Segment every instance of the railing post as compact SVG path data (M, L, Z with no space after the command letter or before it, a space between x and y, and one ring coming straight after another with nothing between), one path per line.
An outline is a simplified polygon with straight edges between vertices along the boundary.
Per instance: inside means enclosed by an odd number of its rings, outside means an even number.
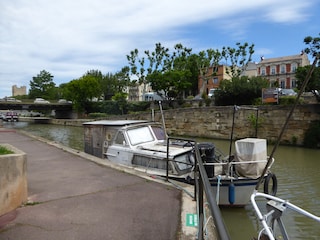
M169 175L168 177L169 173L169 143L170 139L168 136L167 141L167 150L166 165L166 181L169 181Z
M203 190L203 182L201 177L198 178L199 185L198 192L198 205L199 209L198 226L198 240L202 240L203 238L203 227L204 215L204 211ZM199 174L198 175L199 177Z

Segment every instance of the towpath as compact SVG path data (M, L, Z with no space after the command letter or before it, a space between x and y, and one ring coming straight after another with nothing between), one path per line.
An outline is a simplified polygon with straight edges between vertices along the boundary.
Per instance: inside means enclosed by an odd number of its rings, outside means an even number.
M154 181L149 178L134 175L114 166L106 164L104 160L52 143L45 142L30 136L12 130L0 128L0 143L8 143L23 151L27 154L28 204L0 217L0 239L49 240L64 239L73 240L95 240L110 239L114 240L159 239L165 240L176 239L195 239L195 228L186 228L181 212L185 211L194 212L193 204L187 206L182 206L182 192L174 187Z

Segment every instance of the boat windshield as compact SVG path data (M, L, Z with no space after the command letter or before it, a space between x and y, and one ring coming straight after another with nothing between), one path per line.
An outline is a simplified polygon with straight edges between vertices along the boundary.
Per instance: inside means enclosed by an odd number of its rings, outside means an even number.
M132 145L136 145L138 144L150 142L154 141L154 138L149 128L150 127L144 126L146 127L141 127L127 130L127 134Z
M152 126L152 129L155 135L158 140L165 140L165 133L162 127L156 126Z

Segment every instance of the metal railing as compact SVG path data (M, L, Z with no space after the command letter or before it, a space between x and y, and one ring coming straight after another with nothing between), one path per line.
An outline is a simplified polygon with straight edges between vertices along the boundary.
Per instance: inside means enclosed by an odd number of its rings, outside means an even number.
M260 193L256 191L251 196L251 201L254 209L259 220L263 224L263 229L260 231L258 239L260 239L260 235L266 234L270 240L275 240L274 231L274 223L277 222L281 233L281 239L289 240L288 234L284 225L281 218L283 213L288 209L298 213L304 216L312 219L320 223L320 217L319 217L304 210L286 200L264 193ZM267 205L268 213L263 215L259 208L258 204L256 202L256 197L261 197L268 200Z
M170 140L186 141L186 146L192 146L194 153L195 157L194 170L194 182L195 180L194 189L194 197L196 201L197 205L198 213L198 230L197 239L202 240L204 237L204 215L205 217L204 208L204 197L206 197L206 202L209 207L210 213L213 219L218 239L223 240L229 240L230 238L226 227L222 217L220 209L216 201L216 194L212 191L212 187L209 181L205 167L201 157L197 142L189 139L173 138L167 138L167 153L169 153ZM169 165L169 158L167 155L167 166ZM168 177L169 168L167 167L167 181Z

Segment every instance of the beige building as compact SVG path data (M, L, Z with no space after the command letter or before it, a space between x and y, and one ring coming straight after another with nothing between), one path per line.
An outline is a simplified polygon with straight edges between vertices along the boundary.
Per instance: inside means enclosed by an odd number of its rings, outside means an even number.
M26 86L17 87L17 85L13 85L12 88L12 96L26 95Z
M275 58L265 59L262 57L260 62L257 65L257 75L266 78L270 83L270 87L291 88L296 88L296 80L295 75L297 67L302 67L310 65L307 54L303 53L297 55L287 56Z

